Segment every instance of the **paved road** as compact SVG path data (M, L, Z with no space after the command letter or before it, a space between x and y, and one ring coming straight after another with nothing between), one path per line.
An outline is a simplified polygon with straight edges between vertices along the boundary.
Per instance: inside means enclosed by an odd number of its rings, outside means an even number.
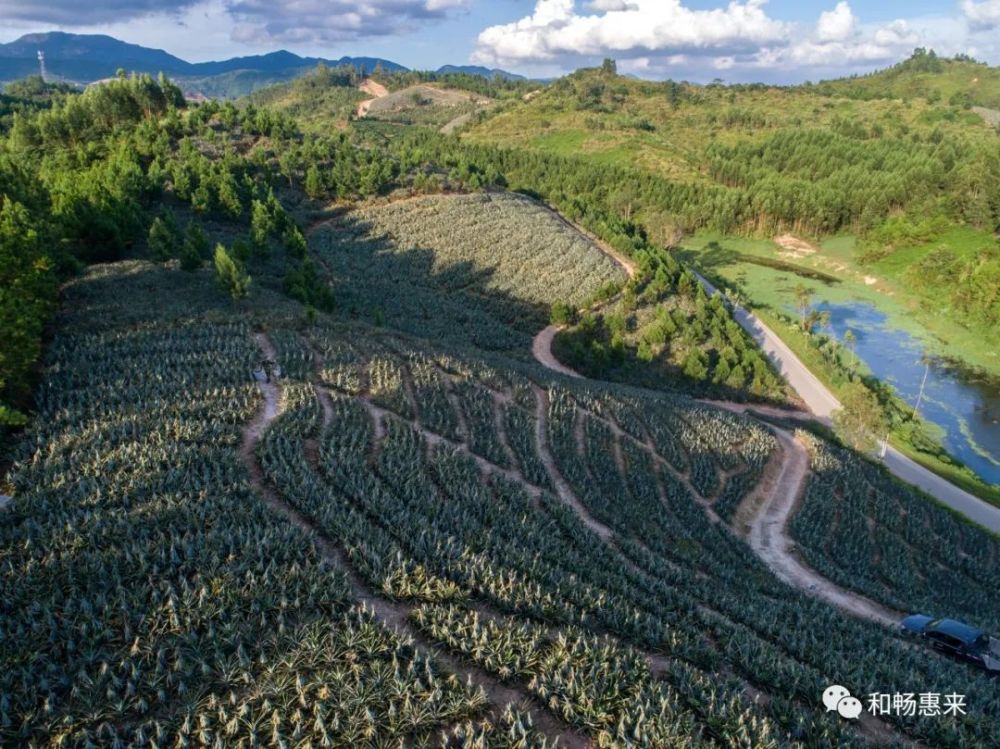
M787 345L767 326L742 306L734 312L735 319L753 337L812 412L823 422L829 423L833 412L840 408L840 403L830 390L817 379ZM919 488L970 520L1000 535L1000 509L963 490L925 468L893 448L889 446L884 462L889 471L902 480ZM717 293L716 288L701 275L695 274L710 293Z

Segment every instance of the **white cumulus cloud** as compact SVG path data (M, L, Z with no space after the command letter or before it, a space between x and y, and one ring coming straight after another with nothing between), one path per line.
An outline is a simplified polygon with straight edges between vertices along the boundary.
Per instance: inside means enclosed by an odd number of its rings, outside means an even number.
M841 0L833 10L821 13L817 25L816 33L819 40L823 42L840 41L848 39L856 32L857 19L848 2Z
M834 74L898 61L927 39L904 19L884 24L863 24L847 0L840 0L819 15L814 23L790 23L770 17L766 12L766 0L734 0L715 9L693 9L683 5L684 0L592 0L587 3L570 0L536 0L532 14L512 23L487 28L480 34L473 60L483 63L507 65L530 64L566 69L610 56L618 59L622 71L652 77L703 73L707 70L731 71L738 78L759 74L763 68L778 71L818 71Z
M785 46L764 48L756 56L754 66L767 68L798 69L816 67L829 69L894 62L902 58L921 42L921 36L904 20L900 19L884 25L872 27L860 27L847 2L842 2L832 11L821 15L814 36L801 38Z
M787 38L788 24L769 17L764 9L767 0L735 0L724 8L701 10L690 9L677 0L595 0L588 5L589 12L579 12L573 0L537 0L533 14L512 23L487 28L479 36L474 59L486 63L510 63L553 60L562 57L610 54L625 57L640 57L647 53L676 54L699 50L720 53L734 53L751 51L764 44L778 42Z

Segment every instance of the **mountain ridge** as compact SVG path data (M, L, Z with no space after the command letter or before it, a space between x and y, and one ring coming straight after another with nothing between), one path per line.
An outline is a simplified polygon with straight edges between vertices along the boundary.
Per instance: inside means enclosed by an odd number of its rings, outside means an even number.
M343 56L338 59L302 56L284 49L258 55L240 56L221 60L192 63L163 50L130 43L108 35L53 32L26 34L11 42L0 44L0 81L15 80L38 72L37 51L45 52L47 71L54 77L83 85L112 76L120 69L153 74L164 73L200 93L203 88L210 94L217 95L239 95L272 83L297 77L320 63L334 67L347 65L372 72L377 66L392 72L409 71L408 67L394 61L374 56ZM472 66L444 65L434 73L463 73L485 77L518 80L524 77L506 71ZM205 80L229 76L221 81ZM239 89L231 89L238 81Z

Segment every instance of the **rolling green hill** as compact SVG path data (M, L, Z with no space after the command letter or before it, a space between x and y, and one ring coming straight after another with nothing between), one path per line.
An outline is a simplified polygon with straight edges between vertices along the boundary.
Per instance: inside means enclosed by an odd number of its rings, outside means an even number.
M920 99L932 104L944 102L950 105L966 107L975 106L1000 110L1000 70L966 57L952 59L940 58L931 50L917 50L911 58L887 69L845 79L822 82L809 88L825 95L844 96L860 99L896 99L905 100Z
M822 179L829 171L822 169L829 157L865 159L890 148L892 159L927 142L953 147L961 164L973 163L981 151L995 152L996 134L980 116L958 104L911 99L899 102L893 95L863 99L832 95L836 84L829 84L829 95L820 94L817 87L701 86L671 82L657 83L621 77L608 70L591 69L559 79L528 100L512 101L464 133L465 140L536 150L543 153L585 157L592 162L627 166L682 182L746 187L740 173L726 170L718 161L733 161L737 167L766 167L768 171L754 174L754 178L814 176L805 152L790 164L766 153L758 163L741 158L738 149L808 148L795 142L795 138L823 138L816 176ZM764 207L764 225L818 232L861 226L880 216L867 217L857 208L836 217L809 212L809 205ZM915 198L957 197L958 185L951 181L935 196L921 190ZM914 203L915 199L890 198L892 204L877 206L879 214ZM749 216L732 228L754 229L755 216ZM883 164L870 164L862 176L871 177ZM967 63L953 63L960 68L980 68ZM984 73L995 76L998 71L986 68ZM956 172L949 161L944 171Z
M615 175L607 196L623 220L641 226L652 239L668 246L697 231L768 239L789 233L815 242L841 235L857 252L827 257L826 270L908 298L917 316L952 347L951 355L997 373L1000 363L975 346L1000 322L1000 299L988 290L997 288L997 245L993 237L1000 226L1000 135L971 105L991 103L1000 70L965 60L942 60L919 50L912 58L888 70L862 78L785 88L758 85L728 86L644 82L615 75L613 67L580 71L557 81L528 101L509 102L461 133L465 143L520 149L546 156L585 161Z
M32 118L4 144L24 167L17 208L5 199L3 244L10 257L40 231L26 274L59 248L87 255L98 218L123 234L118 252L68 280L38 369L37 410L17 440L2 488L14 498L0 512L0 593L4 612L0 656L3 745L225 745L436 746L517 749L559 745L715 748L738 741L750 746L799 743L862 749L892 739L936 746L990 745L1000 736L997 681L781 581L740 536L758 486L770 487L788 456L766 423L673 393L554 376L519 351L537 318L516 315L562 298L577 304L622 272L592 242L532 200L514 195L419 196L406 202L362 198L361 177L397 165L374 192L406 189L437 158L429 148L416 160L403 143L304 136L278 114L208 105L187 113L166 102L155 116L129 106L112 125L88 117L148 92L155 81L118 81ZM862 457L804 436L814 476L794 538L826 575L878 605L949 612L983 624L996 619L997 541L896 483ZM855 725L825 711L818 697L829 683L847 683L860 692L911 688L974 694L983 711L945 721L900 719ZM210 265L172 242L170 206L225 244ZM347 210L331 217L302 193L306 170L320 167ZM87 181L60 179L66 145L87 132ZM329 313L299 301L301 283L316 275L337 294ZM483 335L506 325L517 333L502 347ZM320 217L303 246L296 218ZM32 215L47 199L65 206L53 217ZM253 276L247 286L233 287L233 266ZM860 534L884 553L855 553ZM264 358L280 365L281 377L265 380ZM111 193L118 199L102 207L88 201Z
M366 124L339 132L311 130L263 104L186 106L176 86L141 76L114 80L18 118L0 140L0 353L5 445L0 481L0 745L33 747L408 747L466 749L805 747L859 749L883 745L992 746L1000 743L1000 681L900 634L901 613L924 609L988 627L1000 617L1000 541L895 481L876 463L763 412L670 390L554 374L531 358L528 345L550 311L570 315L596 299L639 314L659 307L716 370L728 344L747 366L735 394L753 399L751 349L721 300L709 300L677 257L656 246L629 215L640 209L608 190L617 168L464 143L428 129ZM901 714L850 722L824 708L820 695L832 683L859 693L923 691L970 696L968 713L916 720ZM786 533L812 571L792 578L753 539L762 523ZM803 499L794 520L774 521L769 510L795 496ZM648 181L673 207L696 195ZM616 253L637 267L618 298L606 299L625 278ZM687 387L705 397L707 367Z
M361 80L357 71L351 68L331 68L321 64L310 72L290 81L269 86L255 92L241 102L265 107L285 113L299 121L304 127L324 129L343 127L356 110L359 103L368 97L356 87Z
M502 76L487 77L457 70L440 73L378 69L367 79L354 67L333 68L321 64L311 71L291 81L276 84L255 92L245 100L287 113L309 128L343 127L355 116L397 125L407 125L450 130L467 122L499 101L507 101L521 97L536 85L522 79ZM358 90L366 79L370 82L363 90Z
M965 59L943 60L920 49L908 61L862 78L791 87L699 85L641 81L617 75L613 62L559 79L528 100L509 101L460 132L463 142L546 175L545 197L570 207L580 192L602 201L627 226L661 246L684 247L683 258L707 271L721 270L721 280L764 314L828 382L857 380L848 351L822 324L804 334L793 331L796 287L804 284L826 302L872 305L895 328L912 332L926 356L971 370L968 379L996 390L1000 361L993 341L1000 317L1000 139L990 110L1000 71ZM635 312L610 307L570 335L562 336L561 355L592 374L615 375L578 354L589 340L630 343L630 361L646 359L700 373L704 368L674 329L689 330L664 310ZM932 427L917 427L910 418L890 414L904 408L884 383L872 382L905 448L945 461ZM753 246L751 253L732 253L734 246Z

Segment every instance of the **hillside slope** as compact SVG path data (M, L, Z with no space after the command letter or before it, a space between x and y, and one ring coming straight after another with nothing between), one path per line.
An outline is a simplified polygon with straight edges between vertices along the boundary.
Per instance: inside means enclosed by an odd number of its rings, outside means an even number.
M865 459L783 425L674 392L556 376L532 362L527 345L553 312L569 314L625 275L601 246L533 198L502 192L503 174L550 194L636 267L620 296L622 304L657 304L678 294L705 342L748 346L723 305L700 295L690 272L633 226L614 221L598 191L551 189L581 176L571 162L499 159L423 128L374 127L307 133L274 110L211 103L185 110L178 90L143 77L115 81L19 119L4 140L0 172L11 191L0 209L0 271L11 280L0 300L3 371L35 394L25 412L1 482L0 581L0 746L446 747L453 749L747 747L994 746L1000 739L1000 683L879 623L915 608L988 626L1000 617L998 541L901 487ZM832 683L860 695L920 690L969 696L967 715L845 719L824 709L820 695ZM775 573L744 526L779 496L788 510L801 490L804 503L772 532L795 538L822 591ZM870 607L830 605L830 590Z
M835 95L861 99L888 98L906 100L921 99L931 103L942 102L963 107L972 106L1000 109L1000 69L967 58L947 59L938 57L933 51L917 50L912 57L889 68L861 76L819 83L812 89L825 95Z
M460 196L431 196L357 209L313 232L309 242L337 281L334 290L343 307L370 321L378 314L390 326L440 340L472 342L482 348L527 354L532 333L545 325L552 304L568 300L581 307L610 286L620 286L627 277L615 262L548 210L525 197L506 194L477 194Z
M57 736L140 745L151 733L170 743L186 736L189 723L235 744L282 736L345 742L358 730L383 743L454 732L461 747L540 747L542 738L581 748L625 741L653 749L678 741L706 749L736 735L753 742L827 737L829 747L866 747L885 739L978 743L998 736L996 684L974 670L914 647L887 628L855 619L777 580L737 537L720 523L771 470L775 442L758 423L681 398L580 382L553 382L539 370L361 325L333 325L324 319L302 331L297 313L268 292L256 292L241 312L212 288L211 277L138 262L98 267L70 288L47 362L40 417L22 443L12 481L17 490L0 523L0 543L9 573L0 577L7 613L0 676L10 722L0 726L4 742L54 744ZM985 712L949 721L846 722L825 712L817 696L828 682L891 691L913 683L974 695ZM988 600L956 599L955 570L941 589L908 582L936 572L900 547L892 578L862 582L867 593L896 605L995 615ZM976 556L974 581L987 589L996 575L996 541L956 524L934 506L919 501L910 511L927 514L922 541L954 565L953 548ZM276 356L285 376L257 389L252 372L261 356ZM801 538L833 573L811 513L801 525ZM844 525L866 522L861 505L836 499ZM139 294L155 303L137 308L129 302Z

